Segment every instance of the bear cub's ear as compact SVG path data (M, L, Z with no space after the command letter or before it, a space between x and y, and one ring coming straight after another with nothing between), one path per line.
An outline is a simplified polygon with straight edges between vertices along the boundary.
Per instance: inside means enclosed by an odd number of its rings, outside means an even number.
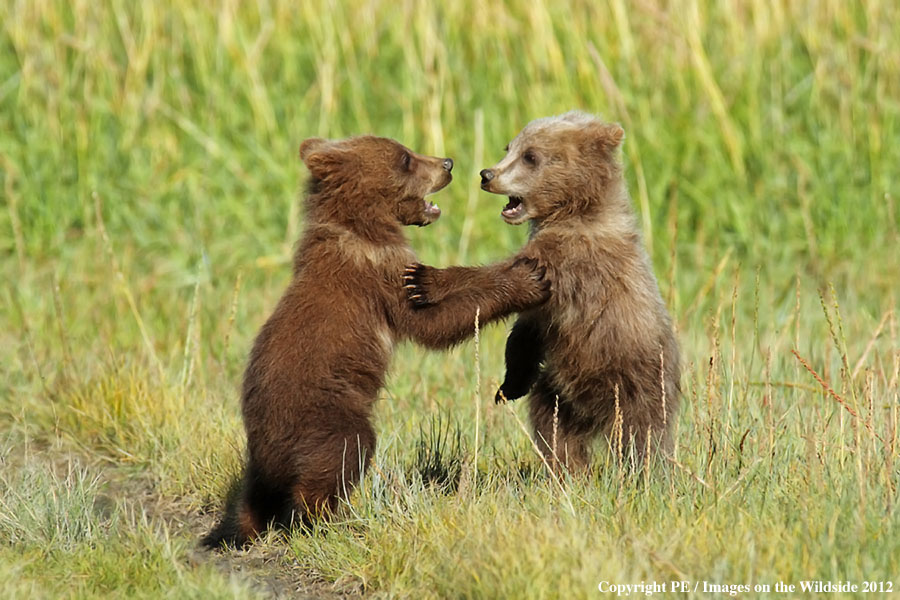
M305 163L310 155L317 150L328 144L328 141L322 138L314 137L305 140L301 143L299 151L299 156Z
M598 122L590 126L586 132L588 145L605 154L610 154L620 147L625 137L625 133L622 127L616 123L600 123Z
M299 151L299 156L315 179L324 180L338 171L340 166L347 160L349 153L341 149L340 142L334 142L320 138L310 138L302 142Z

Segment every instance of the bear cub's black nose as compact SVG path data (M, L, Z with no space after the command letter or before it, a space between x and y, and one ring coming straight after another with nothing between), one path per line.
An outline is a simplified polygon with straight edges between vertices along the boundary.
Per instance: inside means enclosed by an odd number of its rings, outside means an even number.
M491 170L487 169L483 169L480 173L481 179L481 185L483 186L487 184L494 178L494 174Z
M447 172L451 172L454 164L453 160L450 158L445 158L443 162L443 167Z

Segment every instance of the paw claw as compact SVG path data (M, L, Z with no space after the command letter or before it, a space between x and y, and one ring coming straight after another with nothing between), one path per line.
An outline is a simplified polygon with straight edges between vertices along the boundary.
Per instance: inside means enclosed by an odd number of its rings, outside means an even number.
M418 296L414 298L410 296L409 301L412 305L414 309L418 309L425 308L431 304L425 299Z
M433 304L429 295L429 272L432 268L420 263L414 263L406 266L403 278L404 289L406 290L407 300L414 308L424 308Z

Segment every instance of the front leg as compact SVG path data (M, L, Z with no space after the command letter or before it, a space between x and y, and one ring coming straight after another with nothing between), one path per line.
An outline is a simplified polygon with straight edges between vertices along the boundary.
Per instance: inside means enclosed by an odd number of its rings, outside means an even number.
M484 267L452 267L441 270L419 264L408 268L404 280L405 286L399 315L396 321L400 333L430 348L447 348L474 334L476 312L481 325L503 318L514 312L520 312L545 302L550 296L550 283L545 277L546 269L533 259L519 258Z
M543 329L536 318L522 315L517 319L508 337L505 350L506 372L504 381L495 395L495 402L500 403L519 398L528 393L536 381L540 371L540 364L543 359L545 351Z
M544 302L548 296L550 284L546 279L546 269L536 258L519 257L484 267L466 267L454 266L441 269L417 263L406 267L403 277L404 287L409 301L415 308L423 308L438 304L458 294L463 296L494 291L507 294L515 290L502 288L514 288L518 283L524 297L537 292ZM530 284L538 283L539 290Z

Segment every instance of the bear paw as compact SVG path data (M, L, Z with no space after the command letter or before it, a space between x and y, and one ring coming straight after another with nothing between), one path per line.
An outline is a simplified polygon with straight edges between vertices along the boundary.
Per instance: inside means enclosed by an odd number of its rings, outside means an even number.
M495 404L503 404L520 398L529 392L530 387L524 387L521 385L504 381L495 394Z
M550 280L546 278L547 268L542 265L538 259L527 257L519 257L513 263L510 268L515 272L519 273L525 285L525 305L541 304L550 298L551 292L551 284Z
M423 308L434 304L429 295L428 287L433 281L432 273L436 269L419 263L415 263L406 267L403 277L403 282L407 295L407 299L414 308Z

